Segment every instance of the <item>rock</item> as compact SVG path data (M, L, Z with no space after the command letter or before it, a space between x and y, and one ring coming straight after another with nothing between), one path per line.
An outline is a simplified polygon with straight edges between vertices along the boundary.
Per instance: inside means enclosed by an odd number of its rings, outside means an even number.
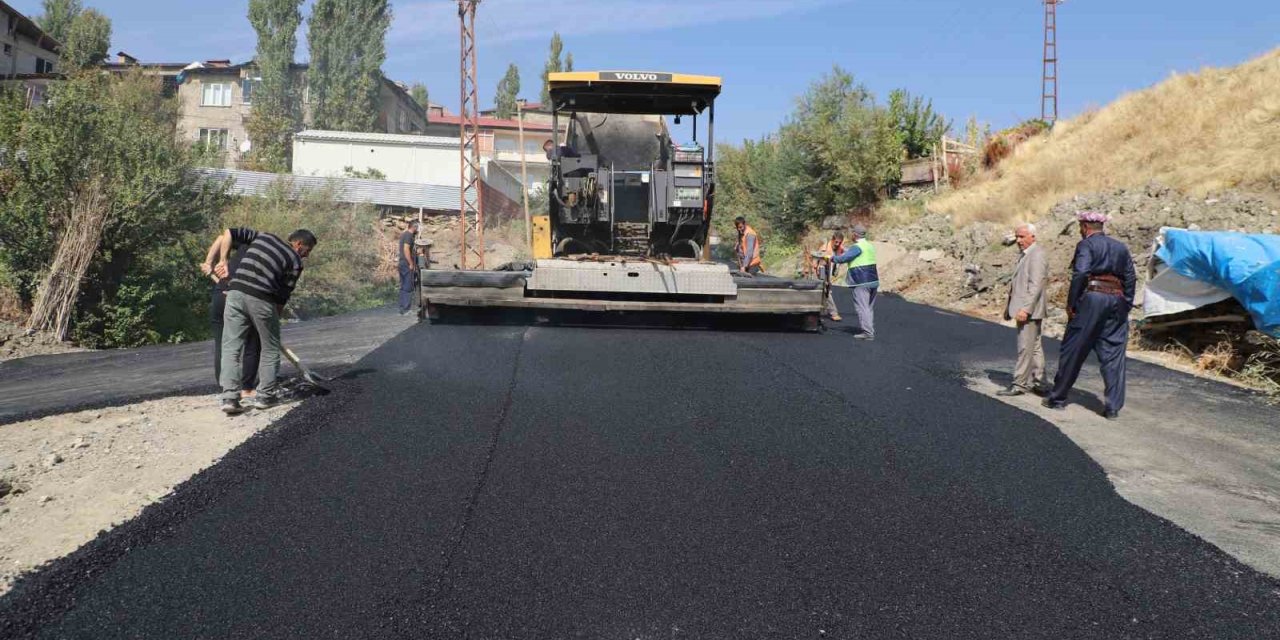
M39 504L43 505L54 500L51 496L46 495L40 497L38 501Z
M47 469L51 469L65 460L58 453L53 453L46 456L43 460L43 466Z
M921 251L918 256L921 261L931 263L942 258L944 255L944 251L937 249L931 249L929 250Z
M13 490L14 488L12 483L6 479L0 477L0 498L6 497L8 495L14 492Z
M79 437L71 443L71 449L80 449L87 448L91 445L84 437Z

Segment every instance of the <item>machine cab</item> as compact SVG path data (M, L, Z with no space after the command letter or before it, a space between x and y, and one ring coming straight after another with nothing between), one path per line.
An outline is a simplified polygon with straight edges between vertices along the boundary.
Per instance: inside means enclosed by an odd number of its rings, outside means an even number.
M553 73L549 78L554 130L559 135L561 118L570 120L564 138L557 140L551 153L550 210L545 223L550 229L534 252L539 257L593 254L651 258L702 259L706 254L714 196L714 103L721 90L720 78L666 73L608 71ZM666 117L692 118L692 140L674 142L667 125ZM698 121L706 114L706 143L698 140Z

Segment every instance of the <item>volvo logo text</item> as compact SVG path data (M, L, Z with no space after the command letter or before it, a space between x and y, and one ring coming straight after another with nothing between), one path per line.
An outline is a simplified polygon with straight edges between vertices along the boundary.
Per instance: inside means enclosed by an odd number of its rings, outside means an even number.
M666 81L670 81L670 74L645 73L633 72L613 72L612 75L615 80L622 81L653 82Z

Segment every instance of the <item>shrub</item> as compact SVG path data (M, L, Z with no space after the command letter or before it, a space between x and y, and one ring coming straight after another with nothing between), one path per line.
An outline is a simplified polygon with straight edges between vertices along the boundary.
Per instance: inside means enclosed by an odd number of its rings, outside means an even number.
M223 219L223 227L243 226L275 234L283 238L296 229L305 228L315 233L320 243L305 263L304 271L294 295L286 308L286 314L305 319L380 306L395 298L395 290L390 281L377 273L381 256L381 240L385 234L377 212L372 206L336 203L331 190L312 192L297 200L289 199L290 179L284 176L263 198L243 198L231 207Z

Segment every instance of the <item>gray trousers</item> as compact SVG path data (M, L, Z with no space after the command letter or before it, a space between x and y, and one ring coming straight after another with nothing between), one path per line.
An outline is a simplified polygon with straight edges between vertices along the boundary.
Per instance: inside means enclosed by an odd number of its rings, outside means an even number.
M1014 374L1013 385L1026 390L1031 390L1037 385L1043 383L1045 378L1045 359L1042 341L1042 327L1043 321L1039 319L1034 319L1018 324L1017 345L1017 360Z
M875 333L874 320L874 305L878 290L878 287L853 287L854 310L861 333L869 337L874 337Z
M227 295L223 321L221 376L222 398L238 399L240 395L243 364L241 359L243 346L251 327L256 329L261 341L258 394L273 396L278 390L278 375L281 355L280 320L276 304L247 295L240 291L230 291Z

